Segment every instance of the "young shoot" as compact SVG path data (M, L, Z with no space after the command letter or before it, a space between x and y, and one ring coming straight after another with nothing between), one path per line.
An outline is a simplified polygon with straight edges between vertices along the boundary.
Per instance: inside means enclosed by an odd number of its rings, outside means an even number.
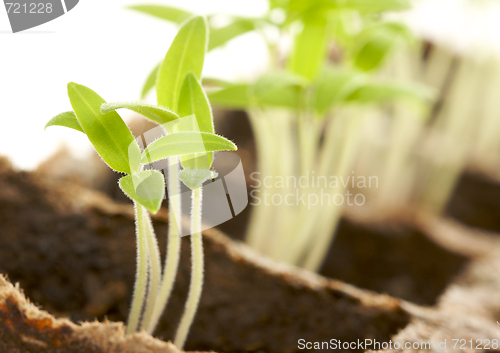
M134 111L161 125L165 134L171 134L178 130L173 123L179 119L178 110L178 103L181 86L185 77L189 72L200 80L206 49L207 30L205 20L200 17L193 17L183 24L173 41L161 65L156 69L152 86L156 85L156 90L158 106L143 103L127 102L111 103L103 106L102 111L109 111L124 108ZM182 208L181 199L181 190L179 176L179 169L180 161L179 156L168 157L167 185L169 201L169 222L167 252L164 269L159 291L151 316L146 316L140 327L152 335L166 307L173 288L180 258L180 233ZM158 150L151 148L152 158L156 157ZM199 141L196 135L194 141ZM158 142L155 146L159 146Z
M316 271L320 266L333 238L334 230L341 215L342 206L332 201L327 207L303 205L300 200L309 197L321 199L320 189L309 186L296 191L285 187L271 187L263 191L263 178L269 177L273 180L293 178L298 180L314 173L326 178L333 176L345 179L351 172L361 140L365 110L356 107L371 104L372 108L395 99L427 99L429 92L418 86L395 82L384 82L372 74L383 67L396 48L407 45L411 40L410 31L402 24L383 20L379 13L409 8L409 2L404 0L373 2L346 1L341 7L319 6L313 1L292 2L286 1L270 1L270 12L259 18L228 18L228 24L210 31L208 50L215 48L244 33L254 31L262 35L269 48L271 60L270 71L250 83L231 83L211 80L215 86L209 95L212 104L231 109L247 109L256 139L258 170L261 176L260 185L255 191L257 195L269 194L292 205L275 205L257 201L258 206L254 207L247 232L247 241L250 246L271 257ZM137 5L132 9L179 24L189 13L172 7L156 5ZM280 52L281 40L290 38L290 34L294 35L290 54L287 58ZM162 75L158 75L156 67L149 76L143 90L144 96ZM346 187L335 187L326 191L330 200L346 191ZM272 12L279 10L285 14L283 21L274 21ZM269 36L271 26L277 35ZM172 75L172 82L180 82Z
M158 97L162 96L162 103L170 107L182 118L169 124L170 134L159 139L149 145L144 152L145 157L151 162L165 158L165 152L170 148L166 141L170 137L169 143L174 143L179 149L185 144L199 144L205 148L204 153L194 154L181 154L180 161L183 169L177 173L178 179L192 190L191 221L191 252L192 266L189 293L186 302L185 309L175 336L174 343L177 347L182 348L187 338L190 327L194 319L202 292L204 263L203 254L202 231L202 184L217 175L211 168L215 152L223 150L235 150L236 146L228 145L228 141L214 134L213 117L209 103L199 80L206 50L206 36L207 30L205 21L199 17L195 17L184 25L179 32L167 54L161 66L156 84ZM182 53L186 62L180 62L176 60L178 53ZM163 301L158 305L166 305Z
M86 134L98 154L109 167L117 172L125 174L119 181L120 189L134 202L136 225L137 269L132 302L127 325L127 335L141 329L153 332L164 309L171 291L177 270L180 250L180 214L180 180L193 189L191 240L194 256L190 290L184 314L175 339L176 345L182 349L197 308L203 281L203 250L201 236L202 183L215 174L210 170L214 152L233 151L237 148L232 142L214 133L210 106L199 82L205 54L207 30L205 20L198 16L184 23L166 56L157 80L158 106L141 103L107 103L96 93L87 87L74 83L68 84L68 94L73 110L57 115L48 122L46 126L65 126ZM170 205L169 245L165 266L162 270L156 236L149 216L158 212L165 194L165 181L162 172L143 168L148 164L163 159L170 159L169 179ZM131 109L164 126L176 121L169 133L150 144L142 151L129 129L116 111L121 108ZM179 160L185 168L178 172ZM188 116L196 117L195 121L183 118Z

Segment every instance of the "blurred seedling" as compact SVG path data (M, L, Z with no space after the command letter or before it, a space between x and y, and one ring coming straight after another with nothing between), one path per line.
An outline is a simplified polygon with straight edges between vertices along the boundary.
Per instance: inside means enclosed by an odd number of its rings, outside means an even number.
M384 20L384 12L406 9L410 4L404 0L349 0L345 1L269 0L269 12L259 18L243 18L230 15L223 26L217 26L218 15L209 15L211 28L208 49L214 49L247 32L259 33L269 49L271 61L268 72L250 82L234 83L211 79L202 81L212 87L208 95L212 104L231 109L243 109L247 111L256 137L257 167L262 179L271 176L271 180L306 177L314 173L320 177L336 176L344 179L349 176L361 141L365 117L377 113L378 108L386 109L397 100L420 112L432 95L426 87L412 83L382 79L379 74L397 49L410 47L414 37L402 23ZM324 207L299 204L302 194L321 197L319 188L309 187L299 189L293 206L256 204L248 228L247 243L266 255L315 271L320 267L333 239L334 232L343 206L333 203ZM175 23L179 23L191 14L186 11L162 5L136 5L132 9ZM296 192L289 187L272 187L265 190L262 181L257 192L280 196L279 201ZM153 87L157 76L155 68L148 78L143 90L143 96ZM338 194L345 192L345 187L339 186L326 191L331 200ZM390 160L401 160L400 156L407 148L391 150ZM284 41L292 43L290 52L282 50Z

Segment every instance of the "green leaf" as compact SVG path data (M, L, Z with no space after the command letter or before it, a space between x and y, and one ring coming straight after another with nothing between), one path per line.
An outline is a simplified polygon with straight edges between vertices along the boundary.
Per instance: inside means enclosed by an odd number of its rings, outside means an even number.
M165 193L165 183L163 175L161 172L154 170L147 170L122 177L119 181L119 185L121 189L129 198L145 207L154 214L157 213L161 206Z
M145 164L151 163L163 159L173 156L222 151L234 151L238 148L230 141L222 137L215 134L203 132L177 132L162 137L147 146L143 154L141 162Z
M282 91L283 88L292 87L301 88L307 86L307 80L300 76L286 72L282 71L280 72L276 72L265 74L259 78L253 86L251 94L256 98L260 100L271 94L276 91Z
M209 93L208 97L211 103L220 107L232 109L245 109L253 105L296 108L299 96L299 90L301 86L298 82L288 82L280 81L272 82L272 78L280 75L269 74L262 77L262 82L260 79L255 85L243 84L238 84Z
M68 85L68 95L75 113L80 124L97 152L105 162L114 170L125 173L130 174L138 169L139 163L140 149L128 127L116 112L111 112L103 115L100 111L101 105L106 102L95 92L85 86L70 82Z
M372 13L376 13L388 11L398 11L408 9L411 7L408 0L348 0L345 1L337 0L336 1L339 5L339 7L353 9L359 11L364 14Z
M270 3L270 7L271 9L280 8L287 9L289 5L290 0L270 0L269 3Z
M291 108L293 109L297 108L300 101L300 95L299 90L295 87L283 87L281 88L269 93L265 96L256 101L260 106L279 107Z
M411 35L408 29L404 25L396 23L384 23L371 27L367 28L360 33L355 39L355 47L357 48L354 54L354 65L359 68L365 71L369 71L379 67L397 45L405 42L411 40Z
M200 79L203 66L207 42L207 26L204 17L194 17L183 25L174 39L161 65L156 85L157 96L158 104L177 112L177 106L181 88L185 77L188 72L192 72L198 79Z
M159 63L150 73L147 78L142 90L141 94L141 98L144 99L151 89L155 86L160 67Z
M229 87L233 85L231 82L216 78L207 77L203 77L202 81L202 85L206 87L213 87L220 88Z
M183 117L195 114L198 125L199 131L204 132L209 132L214 133L214 128L212 114L209 102L198 80L193 73L188 73L185 78L184 82L181 89L178 107L179 116Z
M195 122L197 126L190 126L184 127L179 131L197 131L214 133L214 127L212 114L209 102L197 78L190 71L186 76L180 92L178 111L181 117L186 117L194 114L195 119L180 119ZM182 167L194 169L210 169L213 159L213 153L208 153L195 156L181 156Z
M413 83L382 82L373 82L371 83L366 83L358 88L346 98L347 101L351 101L357 103L366 103L379 102L397 99L411 99L423 101L431 100L435 98L435 92L428 87L421 84Z
M357 89L367 80L366 75L357 72L336 70L326 70L321 76L313 96L312 103L316 110L320 115L324 115L334 104L343 102Z
M204 182L210 179L217 177L217 173L211 170L207 169L192 169L187 167L179 171L179 178L186 186L192 190L197 188L201 186Z
M85 133L80 124L74 112L73 111L69 111L67 112L61 113L54 117L46 124L45 129L50 126L61 126L71 128L80 132Z
M142 115L147 118L159 124L164 124L174 120L179 119L178 115L167 109L162 107L140 102L117 102L115 103L106 103L101 106L101 113L105 114L122 108L131 110Z
M130 9L144 13L161 19L179 24L183 22L193 15L191 13L183 10L167 6L159 5L135 5L128 8Z
M208 97L211 103L220 107L232 109L244 109L251 105L250 101L249 96L250 85L246 84L237 84L219 90L217 91L208 93Z
M293 73L310 80L314 79L322 68L326 58L327 33L326 32L326 22L320 21L311 22L305 23L303 30L296 36L293 50L288 65L288 69Z
M315 1L307 0L291 0L289 8L293 11L305 15L316 15L323 14L329 10L340 9L349 9L361 12L362 14L377 13L385 11L396 11L410 8L410 2L407 0L313 0Z
M299 91L307 85L307 80L300 76L286 72L275 72L261 76L253 86L250 92L251 98L255 104L266 106L281 106L295 108L299 102Z
M222 45L234 38L255 29L255 20L243 18L235 18L232 23L223 27L219 28L210 28L208 48L209 51Z

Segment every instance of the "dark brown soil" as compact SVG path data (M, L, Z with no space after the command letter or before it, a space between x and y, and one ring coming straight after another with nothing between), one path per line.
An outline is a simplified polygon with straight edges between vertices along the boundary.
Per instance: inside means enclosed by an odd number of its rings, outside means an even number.
M59 183L50 185L35 174L14 172L3 159L0 163L0 219L3 234L0 238L0 273L8 274L10 280L19 283L29 298L50 312L60 316L67 316L74 322L107 318L112 321L126 320L135 271L135 241L133 216L131 206L116 204L104 196L70 184ZM205 233L206 279L202 300L186 346L190 350L292 352L297 350L298 339L313 341L335 338L344 341L368 338L386 341L409 322L410 316L400 308L398 300L357 290L339 282L329 281L308 273L260 260L249 260L247 255L224 236L215 232ZM171 340L184 304L189 275L189 252L188 239L184 239L181 265L175 290L157 333L158 337ZM167 222L163 212L154 222L159 237L161 249L165 248Z
M470 226L493 231L500 232L500 182L483 174L475 172L464 172L459 180L454 193L447 206L446 213L463 223Z
M397 217L389 221L365 222L359 219L355 220L346 217L341 220L334 243L321 272L322 275L347 282L361 288L367 289L397 297L422 305L434 305L446 286L460 271L469 259L440 246L428 238L426 234L417 228L412 221L402 221L403 217ZM244 240L245 231L251 212L250 204L240 215L216 227L234 239ZM127 201L117 186L116 181L118 175L107 169L102 171L100 180L107 180L106 187L101 189L114 199L120 201ZM252 144L251 139L244 138L246 132L227 130L229 134L240 136L239 142L251 149ZM54 164L61 160L68 160L68 156L59 156L46 164L45 169L50 171L60 169ZM253 161L246 156L245 149L239 149L246 170L253 170ZM247 121L246 115L220 115L228 119ZM145 127L135 127L139 134ZM221 126L230 126L238 124L221 124Z
M327 274L363 287L434 307L426 308L384 295L377 294L262 258L242 244L232 241L216 231L205 232L206 280L201 303L186 346L187 350L298 352L298 340L321 342L337 339L343 342L372 339L381 343L460 338L469 339L494 339L496 334L496 320L500 320L500 241L487 233L473 232L455 223L436 219L402 217L399 221L377 222L349 218L342 221L334 247L323 270ZM53 314L70 318L73 322L99 320L124 321L127 315L135 271L135 242L133 213L130 203L118 204L103 195L79 186L77 181L70 182L46 178L40 173L15 172L5 160L0 159L0 272L8 275L11 281L20 283L28 298ZM141 334L124 338L122 324L86 324L82 326L58 320L25 303L16 291L4 281L0 281L0 352L174 352L175 348ZM183 308L189 277L189 240L184 238L181 264L174 293L156 335L163 340L171 339ZM162 211L154 221L161 247L164 251L167 226L166 213Z
M451 280L468 264L469 258L444 248L428 238L426 234L413 224L397 221L378 223L373 222L363 223L344 217L340 223L336 237L320 273L325 276L341 280L359 287L401 298L422 305L434 305Z

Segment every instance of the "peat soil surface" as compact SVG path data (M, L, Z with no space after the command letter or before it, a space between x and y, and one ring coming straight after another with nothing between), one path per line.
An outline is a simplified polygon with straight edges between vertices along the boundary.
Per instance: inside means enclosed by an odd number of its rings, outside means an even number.
M98 320L125 321L129 306L135 273L135 238L133 212L130 204L117 204L102 194L80 187L73 183L51 183L35 173L13 171L6 159L0 159L0 273L6 274L11 282L18 283L28 298L37 305L58 317L66 317L74 322ZM398 299L363 291L336 281L330 281L304 271L285 268L280 270L281 265L244 256L237 245L220 233L213 231L204 236L206 277L201 303L186 346L187 350L297 352L297 340L316 341L333 338L346 341L369 338L385 342L410 322L410 314L401 308ZM190 260L188 238L183 238L182 259L174 292L156 334L160 339L171 340L184 306L189 279ZM166 212L161 212L154 221L161 249L164 254L167 225ZM18 312L16 305L9 303L10 313Z
M500 317L500 298L498 292L500 284L500 245L489 234L475 233L452 222L416 217L387 222L370 222L346 217L341 223L337 237L322 271L325 275L341 279L357 286L393 296L364 291L351 286L262 258L244 246L215 231L204 233L206 280L200 307L186 346L187 350L298 352L297 340L322 341L333 338L345 342L368 338L380 341L449 338L452 332L459 338L490 338ZM133 212L130 202L117 204L103 194L81 186L77 180L49 178L43 172L31 173L14 171L6 159L0 159L0 273L6 274L11 282L17 282L30 300L52 314L76 322L97 320L126 321L135 273L135 238ZM185 237L182 248L182 260L173 295L155 335L167 341L172 338L184 305L189 279L189 243ZM166 246L167 218L164 210L153 220L163 254ZM394 298L402 298L415 304Z
M469 171L463 173L457 184L455 191L447 206L446 212L452 217L465 224L474 227L492 231L497 233L500 232L500 183L496 180L488 176L484 173Z

